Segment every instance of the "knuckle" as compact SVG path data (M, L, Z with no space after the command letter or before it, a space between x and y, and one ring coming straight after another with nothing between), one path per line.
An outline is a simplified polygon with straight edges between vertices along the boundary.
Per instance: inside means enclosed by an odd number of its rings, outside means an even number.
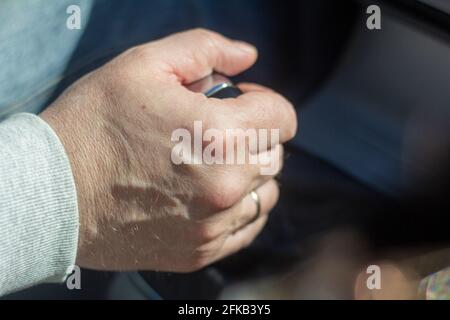
M226 190L222 189L223 190L217 189L220 192L213 192L210 196L210 204L212 208L216 211L222 211L232 207L235 202L235 198L233 194L229 191L229 187L225 186Z
M220 38L221 36L217 33L207 29L201 28L196 28L191 31L193 36L194 36L199 43L208 47L209 46L215 46L217 42Z
M196 243L202 244L206 244L209 243L217 238L218 234L216 230L210 225L201 223L196 226L194 233L195 232Z
M207 192L210 205L214 210L218 211L222 211L227 209L231 207L240 200L242 193L242 188L240 182L232 177L230 173L223 178L218 177L211 185Z
M188 260L183 269L184 272L194 272L202 269L208 265L209 263L209 258L208 253L201 249L197 249Z
M162 55L158 54L158 50L154 50L155 46L151 43L143 45L141 45L130 49L131 51L130 53L132 57L135 61L139 61L147 65L147 66L151 66L153 65L155 60L161 60L161 56Z
M149 49L144 45L141 45L130 48L124 53L132 57L138 59L143 59L148 55L149 51Z

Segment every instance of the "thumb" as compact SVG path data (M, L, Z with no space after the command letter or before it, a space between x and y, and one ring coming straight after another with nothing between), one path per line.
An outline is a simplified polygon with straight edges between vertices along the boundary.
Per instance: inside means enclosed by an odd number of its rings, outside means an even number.
M163 54L163 60L169 68L169 72L177 76L181 83L186 84L196 81L210 74L214 71L230 76L240 73L251 67L255 62L257 58L257 51L255 47L244 42L231 40L217 33L203 29L195 29L189 31L181 32L159 40L157 44Z

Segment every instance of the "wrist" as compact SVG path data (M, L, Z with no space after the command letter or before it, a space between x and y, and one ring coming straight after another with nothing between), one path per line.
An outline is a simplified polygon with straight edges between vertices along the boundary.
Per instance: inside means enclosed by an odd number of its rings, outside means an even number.
M99 201L101 198L98 194L102 188L106 175L101 172L105 168L100 162L103 157L107 157L104 153L93 145L93 139L97 139L94 132L90 137L85 136L86 131L91 131L85 127L81 127L80 123L86 124L81 112L70 112L70 108L75 106L56 105L52 105L43 112L40 116L54 131L63 145L70 163L76 190L79 216L79 231L78 236L77 259L76 263L78 264L86 254L86 244L95 232L96 228L96 221L95 217L98 211Z

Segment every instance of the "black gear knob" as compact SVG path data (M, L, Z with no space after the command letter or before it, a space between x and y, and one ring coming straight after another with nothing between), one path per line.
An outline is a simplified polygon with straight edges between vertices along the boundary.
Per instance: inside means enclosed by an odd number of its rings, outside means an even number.
M220 74L214 73L187 86L188 89L195 92L200 92L206 95L207 97L212 98L224 99L227 98L235 98L242 94L242 91L238 88L226 77Z

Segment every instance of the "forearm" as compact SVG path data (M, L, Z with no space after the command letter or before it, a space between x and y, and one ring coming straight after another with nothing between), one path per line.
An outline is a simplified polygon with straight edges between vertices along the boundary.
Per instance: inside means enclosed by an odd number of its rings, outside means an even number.
M61 281L65 276L67 268L75 263L78 237L78 221L77 198L71 168L63 147L53 130L39 117L29 114L18 114L0 124L0 295L44 282Z

